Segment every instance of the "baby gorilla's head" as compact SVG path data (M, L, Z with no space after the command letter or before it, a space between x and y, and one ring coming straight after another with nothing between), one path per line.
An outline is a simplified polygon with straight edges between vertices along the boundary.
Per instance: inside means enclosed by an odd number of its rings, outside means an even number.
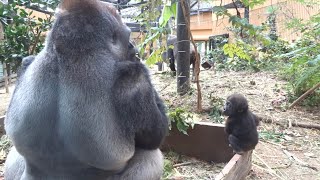
M247 112L248 108L248 103L246 99L243 95L235 93L235 94L230 95L227 99L223 109L223 115L230 116L236 115L238 114Z

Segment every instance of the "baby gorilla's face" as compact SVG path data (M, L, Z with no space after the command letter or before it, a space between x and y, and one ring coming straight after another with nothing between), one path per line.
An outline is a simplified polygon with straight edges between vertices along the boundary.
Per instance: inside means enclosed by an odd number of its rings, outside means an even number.
M240 113L245 112L248 110L248 105L247 101L243 95L239 94L232 94L234 95L230 95L227 99L222 112L223 115L230 116L235 115Z
M234 108L233 104L229 101L227 100L223 108L222 114L228 116L229 116L234 112Z

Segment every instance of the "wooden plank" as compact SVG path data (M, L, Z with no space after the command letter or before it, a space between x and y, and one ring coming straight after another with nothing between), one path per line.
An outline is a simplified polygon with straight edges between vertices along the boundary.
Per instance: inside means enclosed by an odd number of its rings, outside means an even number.
M228 163L220 173L216 176L215 180L243 180L248 174L251 169L252 163L252 150L241 155L236 154Z
M184 155L194 157L206 161L211 162L211 161L219 163L220 162L228 162L233 156L233 150L229 146L228 140L226 135L224 131L224 125L220 124L206 123L201 122L195 124L194 129L188 129L188 135L184 135L183 133L179 132L174 124L172 125L172 129L169 134L166 138L161 148L162 150L167 151L173 151Z

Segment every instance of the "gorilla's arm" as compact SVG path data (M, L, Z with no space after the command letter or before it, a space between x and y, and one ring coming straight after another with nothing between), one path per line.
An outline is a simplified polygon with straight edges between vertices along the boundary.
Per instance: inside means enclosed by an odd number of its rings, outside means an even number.
M232 134L233 124L233 119L230 117L228 117L226 122L225 125L225 131L228 135L231 134Z
M116 73L117 79L114 86L116 95L114 103L115 103L117 113L120 117L122 122L125 122L127 127L134 128L136 146L143 149L158 149L168 131L168 120L165 113L165 108L163 103L154 89L149 78L147 70L144 65L139 62L130 62L126 61L117 63L119 69Z
M149 128L147 123L143 128L145 129L141 131L136 133L135 142L136 142L136 146L145 149L154 149L158 148L163 140L164 136L166 135L168 126L168 122L167 118L165 114L165 108L162 101L161 100L156 92L154 92L156 104L158 105L156 106L158 107L154 107L154 113L159 113L160 110L160 116L156 119L152 119L152 114L150 114L151 116L149 120L150 122L150 126Z

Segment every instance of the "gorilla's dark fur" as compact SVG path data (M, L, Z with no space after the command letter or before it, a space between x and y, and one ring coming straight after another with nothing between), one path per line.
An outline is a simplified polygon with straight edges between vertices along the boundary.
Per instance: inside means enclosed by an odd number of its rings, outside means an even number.
M136 61L140 61L139 52L137 48L136 49L134 41L130 41L128 49L128 57L129 55L128 59L131 60Z
M170 47L169 46L173 45L173 49L171 48L169 48L168 49L167 52L163 53L162 58L165 61L167 57L169 61L169 67L174 73L176 70L175 63L175 59L177 56L178 50L176 45L177 41L177 37L174 35L170 35L168 38L167 42L167 46ZM196 61L196 55L194 47L190 42L190 65L192 65L192 70L194 74L195 63ZM200 55L198 52L198 54L200 60Z
M249 109L247 100L243 95L239 94L231 94L227 99L223 111L223 115L229 116L226 121L225 126L225 131L228 135L228 139L231 146L237 154L241 154L244 152L254 149L258 142L258 136L257 127L259 123L258 117L253 114Z
M133 58L134 47L129 41L130 30L122 22L115 8L109 4L100 2L96 0L63 0L57 11L54 24L46 40L45 48L35 57L31 56L24 59L19 74L19 78L6 115L5 124L5 129L14 146L9 153L5 165L5 180L21 179L28 180L36 179L47 180L107 180L111 179L118 180L159 180L162 174L163 166L163 156L158 149L168 131L168 121L163 104L151 83L148 72L145 66Z

